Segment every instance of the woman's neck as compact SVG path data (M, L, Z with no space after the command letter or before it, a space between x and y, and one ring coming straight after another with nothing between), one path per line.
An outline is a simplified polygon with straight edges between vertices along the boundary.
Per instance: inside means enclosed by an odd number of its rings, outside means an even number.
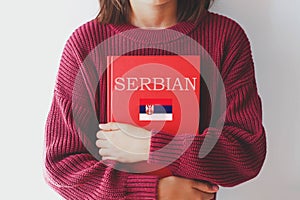
M162 0L160 1L158 0L150 2L145 2L145 0L130 0L131 8L130 19L130 23L135 26L142 28L149 29L161 29L169 27L175 25L177 22L177 0Z

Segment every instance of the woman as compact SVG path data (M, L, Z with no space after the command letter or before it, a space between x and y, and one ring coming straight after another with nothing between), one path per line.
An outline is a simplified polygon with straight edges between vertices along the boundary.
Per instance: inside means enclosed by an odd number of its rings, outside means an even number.
M100 0L101 9L97 19L90 21L76 29L66 44L62 57L55 87L53 99L46 125L46 180L57 192L67 199L209 199L213 199L218 189L217 185L226 186L233 186L251 179L258 174L264 161L266 152L265 133L262 123L261 99L258 95L255 80L253 62L248 38L238 24L227 18L207 11L211 0L193 0L189 1L177 0ZM94 74L86 71L80 67L90 52L98 45L111 37L119 35L111 46L110 53L118 56L118 47L137 45L138 50L126 53L130 55L168 55L167 51L148 50L145 46L154 43L159 44L163 49L165 45L173 45L175 49L183 48L172 44L180 38L171 34L167 30L176 31L198 42L208 53L218 68L223 80L226 93L226 116L224 126L216 144L206 157L200 159L198 154L205 137L211 137L216 134L210 124L211 108L219 107L218 102L210 101L208 91L205 84L201 84L201 111L200 134L192 138L183 135L175 140L167 133L159 132L154 134L145 129L128 124L114 123L106 123L106 88L105 77L101 76L97 94L92 96L90 81ZM167 160L173 156L173 152L182 146L183 142L191 142L187 150L168 166L173 176L162 178L156 175L143 173L133 173L116 170L114 166L115 161L122 163L134 163L142 161L159 164L162 157ZM175 142L174 148L162 155L155 152L171 141ZM139 153L137 157L121 149L114 148L114 142L126 148L129 143L133 151ZM146 140L135 140L128 137L127 132L140 135L148 136ZM75 90L77 74L82 78L83 90ZM91 116L93 104L96 104L97 121ZM134 36L122 34L127 31L137 29ZM101 73L101 69L95 69L94 73ZM142 49L140 44L146 44ZM74 95L77 103L74 102Z

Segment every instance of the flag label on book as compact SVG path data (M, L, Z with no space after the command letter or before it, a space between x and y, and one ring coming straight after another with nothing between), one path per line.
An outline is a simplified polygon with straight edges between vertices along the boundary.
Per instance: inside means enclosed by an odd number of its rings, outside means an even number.
M172 99L140 99L139 112L139 120L142 121L171 121L173 120L172 103Z

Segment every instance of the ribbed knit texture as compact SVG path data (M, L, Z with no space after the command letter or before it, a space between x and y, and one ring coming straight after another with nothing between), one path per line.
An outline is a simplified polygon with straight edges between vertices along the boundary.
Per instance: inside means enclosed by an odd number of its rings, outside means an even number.
M175 139L167 133L158 132L152 136L149 163L162 164L174 159L176 160L169 167L174 175L188 178L208 181L223 186L233 186L244 182L256 176L259 172L265 159L266 149L265 133L262 123L262 112L261 101L257 91L252 57L248 38L240 26L232 20L207 11L201 19L200 25L196 26L191 23L182 22L170 28L186 35L201 44L210 55L218 68L224 80L227 97L227 110L225 124L217 144L205 158L199 159L198 154L205 137L209 139L214 137L217 130L212 127L208 127L211 114L209 107L218 106L211 102L203 83L201 87L201 111L200 134L194 138L189 135L183 135ZM90 93L90 81L85 79L82 91L74 91L76 74L81 72L83 77L87 77L85 72L80 70L80 66L88 54L99 44L106 39L124 31L136 28L131 25L102 25L95 20L91 20L75 30L65 45L58 73L51 107L48 116L45 129L46 148L45 157L46 180L55 190L65 198L70 200L97 199L157 199L158 177L153 175L137 174L118 171L113 168L114 162L109 165L97 160L84 146L80 136L89 135L86 139L93 146L98 123L106 122L106 84L105 79L101 80L98 87L99 91L96 96L96 111L99 118L96 124L91 115L92 110L90 105L94 100ZM165 34L166 30L153 31L141 30L135 35L124 35L126 40L115 40L113 45L118 46L122 41L126 41L126 45L132 45L137 47L141 44L175 45L171 48L183 48L173 43L180 36ZM167 55L167 52L148 49L140 49L127 55ZM74 113L78 115L82 126L78 129L72 116ZM159 153L155 150L161 149L172 140L174 144L167 150ZM191 143L186 152L177 159L173 156L180 154L187 143ZM79 99L81 103L72 106L72 95ZM111 55L118 55L118 49L112 48ZM90 74L90 79L94 74Z

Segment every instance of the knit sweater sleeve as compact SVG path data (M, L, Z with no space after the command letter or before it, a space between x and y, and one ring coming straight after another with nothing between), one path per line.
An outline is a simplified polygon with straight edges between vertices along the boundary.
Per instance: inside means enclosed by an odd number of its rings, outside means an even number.
M221 131L215 127L207 127L201 134L194 136L187 134L175 137L169 134L158 131L152 134L150 153L148 163L164 164L171 163L169 166L175 176L180 176L193 179L204 180L226 187L237 185L255 177L259 173L265 158L266 150L265 131L262 122L262 113L261 100L258 94L254 74L254 68L249 41L246 35L239 25L236 24L228 38L228 43L224 48L224 56L220 72L224 82L227 104L224 126ZM217 137L219 137L215 145L207 156L203 158L199 157L200 148L205 141L213 140ZM186 149L186 144L190 144L187 148ZM168 144L168 148L163 148Z
M72 102L71 94L74 83L74 77L78 70L78 63L75 58L76 56L74 49L74 35L68 41L64 49L59 68L53 97L51 107L47 119L45 129L45 178L48 184L63 197L70 200L99 199L156 199L158 179L156 176L149 176L138 174L133 174L115 170L112 166L97 159L92 156L83 143L80 135L84 135L85 129L76 128L74 121L73 114L77 113L82 119L80 123L89 125L90 117L90 110L85 104L79 105L73 105ZM97 134L95 132L89 134Z

